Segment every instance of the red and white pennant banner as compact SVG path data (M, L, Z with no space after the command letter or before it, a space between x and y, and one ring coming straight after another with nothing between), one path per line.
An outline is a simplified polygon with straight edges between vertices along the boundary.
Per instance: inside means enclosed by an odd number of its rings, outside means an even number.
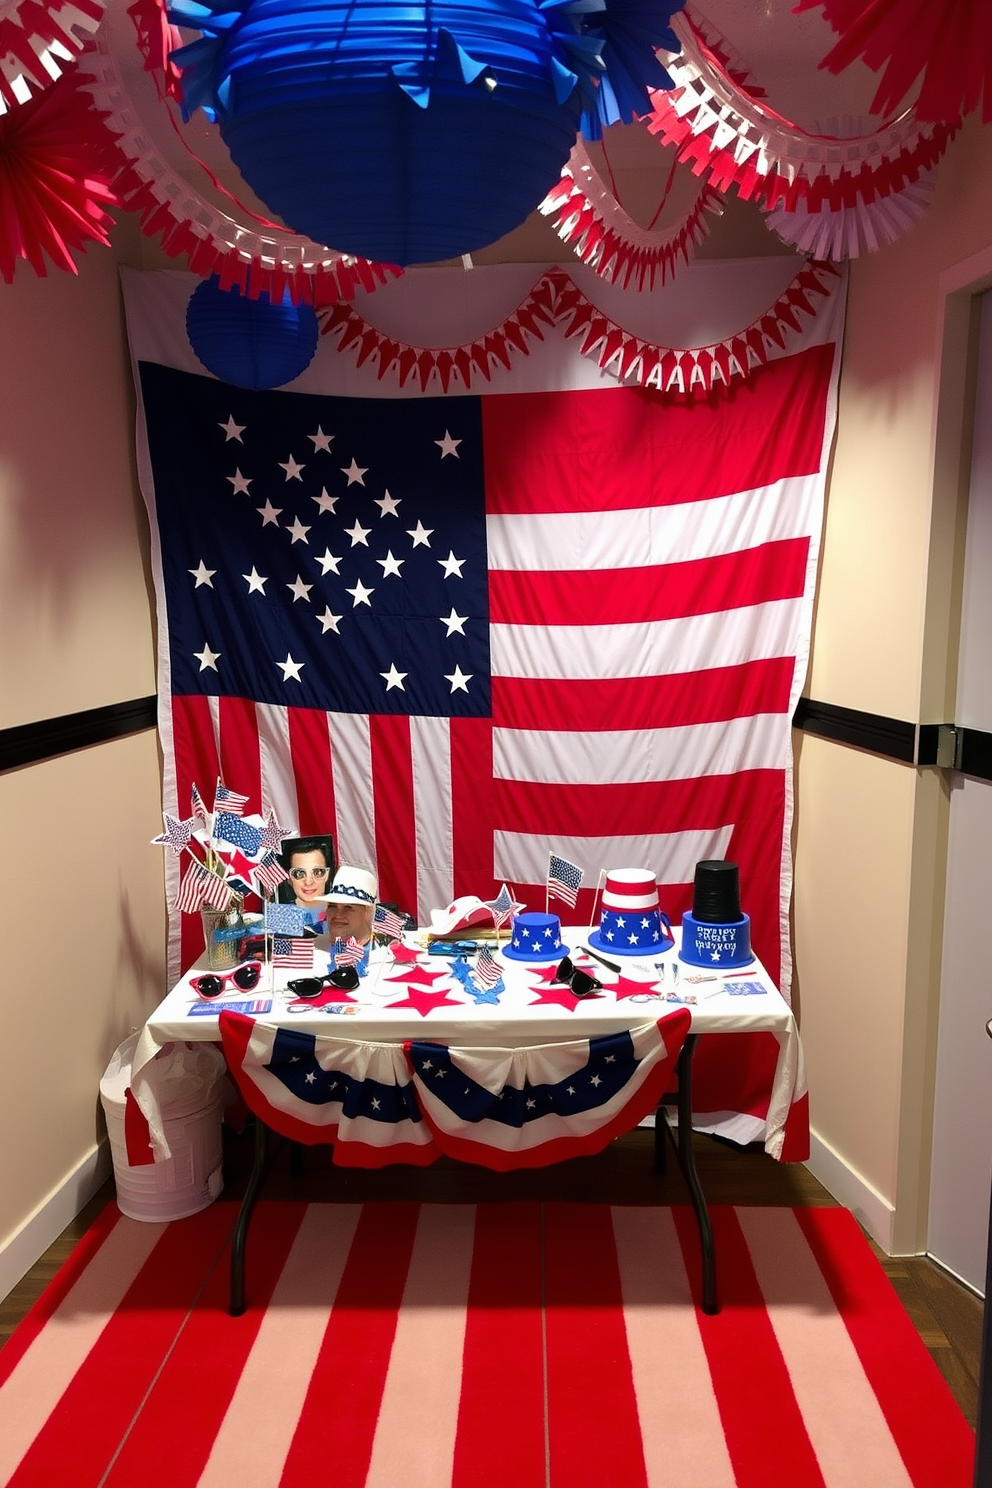
M581 139L577 140L559 181L537 209L545 216L554 218L552 225L560 239L571 247L580 260L609 282L639 289L653 288L657 277L663 285L675 272L680 262L688 262L696 247L709 233L709 216L721 216L725 207L722 195L703 182L681 220L663 229L644 229L629 216L600 177Z
M791 211L803 203L810 212L826 207L836 210L878 200L914 183L938 162L957 125L921 122L911 107L870 134L849 138L810 134L776 113L743 87L683 14L671 21L684 46L681 55L665 62L678 87L671 92L652 92L653 109L646 122L649 129L665 144L679 147L680 157L698 175L706 174L710 185L719 191L734 187L744 200L756 199L768 208L780 207Z
M380 380L390 372L402 387L413 377L425 393L433 383L446 392L459 381L467 390L479 375L488 380L494 367L509 369L514 354L529 355L529 338L544 340L544 331L558 325L567 339L581 337L580 352L622 383L672 391L708 390L719 382L726 384L768 361L769 347L784 348L788 334L800 331L800 317L816 315L816 298L829 295L828 282L837 272L830 264L806 263L772 305L751 324L712 345L686 348L666 347L644 340L619 326L589 301L561 267L546 271L519 307L497 327L471 342L448 348L417 347L387 336L368 323L352 306L340 302L319 311L322 333L338 335L338 350L354 352L358 366L375 365Z

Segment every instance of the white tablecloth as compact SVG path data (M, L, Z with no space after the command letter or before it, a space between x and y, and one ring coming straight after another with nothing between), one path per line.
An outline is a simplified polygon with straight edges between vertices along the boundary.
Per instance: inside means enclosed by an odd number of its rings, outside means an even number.
M207 967L192 967L151 1014L139 1038L132 1066L131 1091L148 1120L155 1158L169 1157L155 1077L155 1056L173 1042L218 1040L217 1016L224 1007L239 1007L267 1025L284 1025L315 1034L394 1044L413 1038L468 1045L515 1047L566 1038L583 1038L628 1029L660 1016L689 999L693 1034L771 1032L780 1047L763 1137L768 1153L781 1157L785 1120L794 1101L806 1090L802 1051L794 1015L759 962L703 981L714 972L678 963L678 929L674 947L645 961L623 958L620 976L580 956L589 927L562 928L562 937L571 954L605 983L603 993L580 1000L574 1009L539 999L555 991L539 973L557 963L521 963L495 951L506 984L497 1004L476 1003L451 971L451 959L423 954L415 965L397 962L386 948L374 948L354 1003L290 1010L295 995L285 988L288 980L308 973L264 967L259 985L248 993L234 989L204 1007L189 981ZM315 968L327 968L326 942L315 943ZM429 1006L420 994L444 992L444 1005ZM761 985L762 992L743 995L733 991L744 983ZM411 934L405 943L418 947L419 935Z

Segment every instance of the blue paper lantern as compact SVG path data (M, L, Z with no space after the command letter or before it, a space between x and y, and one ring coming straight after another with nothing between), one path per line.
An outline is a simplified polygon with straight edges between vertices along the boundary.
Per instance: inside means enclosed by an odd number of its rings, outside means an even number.
M188 339L199 361L218 378L237 386L258 390L281 387L302 373L313 359L320 329L312 306L292 303L287 292L282 302L274 305L263 291L256 300L243 297L238 290L224 291L215 277L198 285L187 305L186 326Z
M646 86L672 86L652 48L680 49L666 22L683 0L331 0L174 0L169 18L202 31L202 38L172 54L182 71L186 115L201 105L216 119L232 158L255 193L295 231L355 256L404 265L448 259L487 245L520 224L558 179L580 128L595 133L601 124L648 111Z

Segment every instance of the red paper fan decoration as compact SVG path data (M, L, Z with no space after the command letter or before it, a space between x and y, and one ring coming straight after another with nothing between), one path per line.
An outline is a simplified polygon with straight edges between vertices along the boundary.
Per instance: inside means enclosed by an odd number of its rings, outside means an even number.
M79 53L87 37L97 30L104 16L105 0L10 0L0 0L0 109L22 104L46 89L61 73L65 64Z
M872 112L886 115L896 111L923 75L915 110L918 119L950 124L981 105L983 121L992 121L992 7L987 0L856 0L800 0L794 7L796 13L822 7L825 17L841 39L820 64L837 74L859 57L874 71L885 69L871 106Z
M65 76L38 96L0 117L0 197L4 206L0 221L0 275L10 284L19 260L26 260L40 277L47 276L46 256L55 267L74 273L78 272L72 254L92 241L109 246L108 230L114 223L106 208L121 205L110 185L106 159L107 135L89 99L78 91L74 76Z

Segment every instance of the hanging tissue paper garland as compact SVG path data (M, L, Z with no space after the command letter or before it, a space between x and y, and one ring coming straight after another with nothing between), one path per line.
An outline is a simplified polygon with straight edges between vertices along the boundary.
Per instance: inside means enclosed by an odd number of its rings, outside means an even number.
M846 139L811 135L791 124L741 88L687 20L676 17L674 26L683 46L681 57L668 65L678 87L672 93L655 93L647 127L665 144L679 146L681 159L718 190L734 187L743 199L756 199L768 209L780 207L791 212L802 202L808 210L855 208L904 189L936 165L954 131L952 126L921 122L910 108L868 136Z
M170 91L169 74L162 70L165 59L164 9L154 0L146 0L130 9L147 62L146 73L138 77L121 67L118 56L135 43L127 15L110 16L79 63L79 71L117 146L113 185L123 207L137 214L142 231L150 237L160 233L162 248L169 257L187 256L190 270L205 279L217 274L222 288L237 288L252 298L263 292L279 302L287 289L295 302L314 303L350 298L359 287L369 293L400 270L341 254L257 216L227 192L221 193L227 209L203 193L218 184L190 150L191 179L178 173L156 141L157 128L173 129L165 99Z
M936 170L931 170L906 187L868 203L860 201L854 206L835 209L822 205L818 211L810 211L802 201L792 210L777 208L766 215L766 223L781 239L805 255L814 259L839 261L878 251L894 242L919 221L929 207L936 185ZM864 119L830 120L816 126L820 136L843 137L863 136L871 129L871 121Z
M841 39L820 64L837 74L859 57L873 70L885 69L870 109L882 115L896 110L923 75L915 110L919 119L951 124L981 104L983 122L992 122L992 7L987 0L836 0L799 0L794 9L798 12L819 8Z
M562 172L562 178L538 207L542 215L555 218L552 225L559 238L572 249L579 258L605 280L627 287L653 287L657 276L662 284L675 273L679 262L688 262L695 248L709 233L708 215L722 216L724 198L704 182L680 221L664 229L648 230L634 223L602 181L582 141L578 139Z
M73 76L67 74L30 101L0 116L0 197L4 206L0 218L0 275L10 284L19 261L26 260L41 278L47 275L46 257L55 267L73 273L78 272L72 254L92 240L107 247L113 219L106 209L121 204L109 181L108 142L102 123Z
M64 70L64 64L73 60L80 51L87 37L96 31L103 18L106 0L67 0L66 4L53 0L41 4L38 0L0 0L0 114L45 90Z
M479 374L488 380L494 367L509 369L515 353L529 354L529 338L544 340L543 328L562 327L566 338L583 337L579 350L622 383L656 388L661 391L706 391L735 377L747 377L752 369L767 362L769 343L782 350L788 333L800 330L800 315L816 315L813 297L828 295L827 281L838 273L830 264L805 264L771 307L747 327L710 346L694 348L663 347L630 334L598 310L559 267L545 273L519 307L502 324L481 337L454 348L413 347L381 334L350 306L339 304L319 313L322 333L338 335L338 351L354 351L359 368L367 362L376 366L379 379L392 372L402 388L412 376L425 393L433 381L446 393L454 381L468 389Z

